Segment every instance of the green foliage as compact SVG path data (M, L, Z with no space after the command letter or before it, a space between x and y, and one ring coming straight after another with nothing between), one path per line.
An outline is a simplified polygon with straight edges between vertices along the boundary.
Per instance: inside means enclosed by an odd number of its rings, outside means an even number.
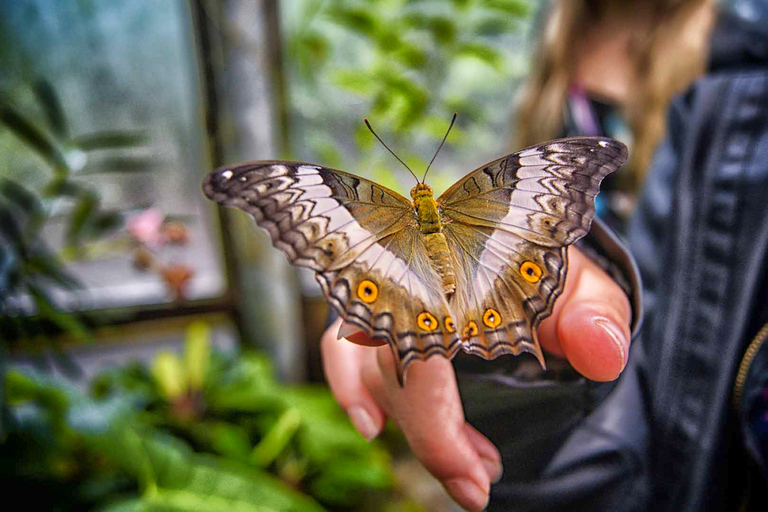
M61 257L52 250L48 241L51 235L44 230L52 218L54 210L68 203L67 223L64 229L64 255L77 256L84 243L105 238L122 226L122 213L102 208L99 192L84 177L99 172L121 172L151 169L147 158L123 157L108 160L97 167L89 166L90 152L130 148L144 145L146 141L142 133L113 131L70 137L67 120L57 95L50 83L39 79L29 89L41 109L37 120L14 107L11 95L0 92L0 136L12 138L21 143L19 147L5 146L7 151L31 152L44 167L44 182L34 184L7 177L0 178L0 326L1 340L18 339L47 340L55 333L63 331L79 339L89 339L90 333L78 315L65 311L54 297L59 290L76 290L80 284L67 273Z
M449 140L454 152L472 152L471 160L500 151L507 145L502 134L511 106L511 83L523 73L519 57L520 32L529 13L528 3L523 0L385 0L374 2L366 0L341 0L327 1L301 0L284 12L287 46L285 56L289 72L293 113L291 121L298 157L359 172L373 168L382 157L380 152L373 156L374 139L361 122L366 115L380 134L399 153L410 149L428 157L404 158L410 166L422 169L446 130L452 111L458 112L458 122ZM335 142L315 134L335 131Z
M366 442L354 429L325 387L285 387L274 380L270 363L260 354L248 353L236 358L211 352L207 326L197 323L190 326L185 355L165 353L158 358L167 361L175 358L172 387L157 369L170 363L153 363L152 370L140 365L131 365L104 373L94 380L89 393L43 378L12 371L5 378L11 421L8 435L0 444L0 477L20 489L45 488L32 499L31 509L83 510L88 507L103 510L171 510L316 511L357 507L370 493L391 490L393 483L390 457L380 444Z

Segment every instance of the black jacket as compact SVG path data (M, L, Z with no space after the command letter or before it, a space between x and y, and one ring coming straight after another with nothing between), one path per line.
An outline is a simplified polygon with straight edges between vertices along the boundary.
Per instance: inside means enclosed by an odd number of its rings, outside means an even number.
M628 235L630 249L637 261L644 283L645 323L632 345L629 364L616 385L601 385L576 377L567 367L532 380L507 360L489 373L483 366L465 359L456 362L468 420L489 436L501 449L506 475L492 489L490 510L636 510L675 511L768 510L766 462L748 422L756 399L768 390L768 343L754 337L768 321L768 37L729 17L721 17L713 38L710 72L674 103L669 116L668 136L655 159ZM594 241L607 254L618 250ZM631 285L631 269L624 264L624 273Z

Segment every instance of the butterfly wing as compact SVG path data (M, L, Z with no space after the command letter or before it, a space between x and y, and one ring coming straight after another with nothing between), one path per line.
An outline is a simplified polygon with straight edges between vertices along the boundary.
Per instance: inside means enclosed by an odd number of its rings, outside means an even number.
M276 248L282 250L292 263L315 270L317 279L327 300L342 317L360 327L372 337L384 340L390 344L398 362L398 375L401 380L406 367L414 360L440 353L449 357L458 349L458 335L444 329L442 320L450 314L439 277L429 262L428 253L419 232L411 203L395 192L352 174L300 162L271 161L250 163L219 169L208 176L202 188L208 197L222 204L237 207L252 215L260 226L268 231Z
M451 299L450 308L457 313L456 324L464 338L463 350L491 359L503 354L529 352L545 364L537 338L537 327L551 312L555 301L563 290L567 269L567 245L574 243L588 232L595 214L594 202L601 180L622 165L627 157L626 147L618 141L602 138L570 138L553 141L526 149L493 162L469 174L437 199L456 272L456 293Z

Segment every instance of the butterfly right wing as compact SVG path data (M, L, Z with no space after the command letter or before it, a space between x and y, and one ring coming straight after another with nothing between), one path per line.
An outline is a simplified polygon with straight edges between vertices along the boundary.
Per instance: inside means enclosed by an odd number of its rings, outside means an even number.
M467 331L465 350L489 359L505 354L532 353L544 365L543 355L537 339L537 329L540 322L550 314L558 297L564 289L568 263L566 247L587 234L595 214L594 199L603 178L620 167L627 158L627 148L621 143L612 139L592 137L577 137L546 142L494 161L467 175L437 199L445 224L444 232L455 261L457 291L450 306L457 312L456 324L463 332Z

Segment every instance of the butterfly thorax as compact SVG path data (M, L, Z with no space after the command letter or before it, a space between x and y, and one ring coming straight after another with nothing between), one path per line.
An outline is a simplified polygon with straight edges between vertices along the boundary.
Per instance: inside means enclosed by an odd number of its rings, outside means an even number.
M447 297L455 291L455 275L446 236L442 233L443 227L431 187L423 183L420 183L410 191L420 230L422 234L433 267L442 278L444 291Z
M418 220L420 230L424 234L438 233L442 231L442 226L437 208L437 204L433 197L433 192L430 186L420 183L410 191L413 199L413 204Z

